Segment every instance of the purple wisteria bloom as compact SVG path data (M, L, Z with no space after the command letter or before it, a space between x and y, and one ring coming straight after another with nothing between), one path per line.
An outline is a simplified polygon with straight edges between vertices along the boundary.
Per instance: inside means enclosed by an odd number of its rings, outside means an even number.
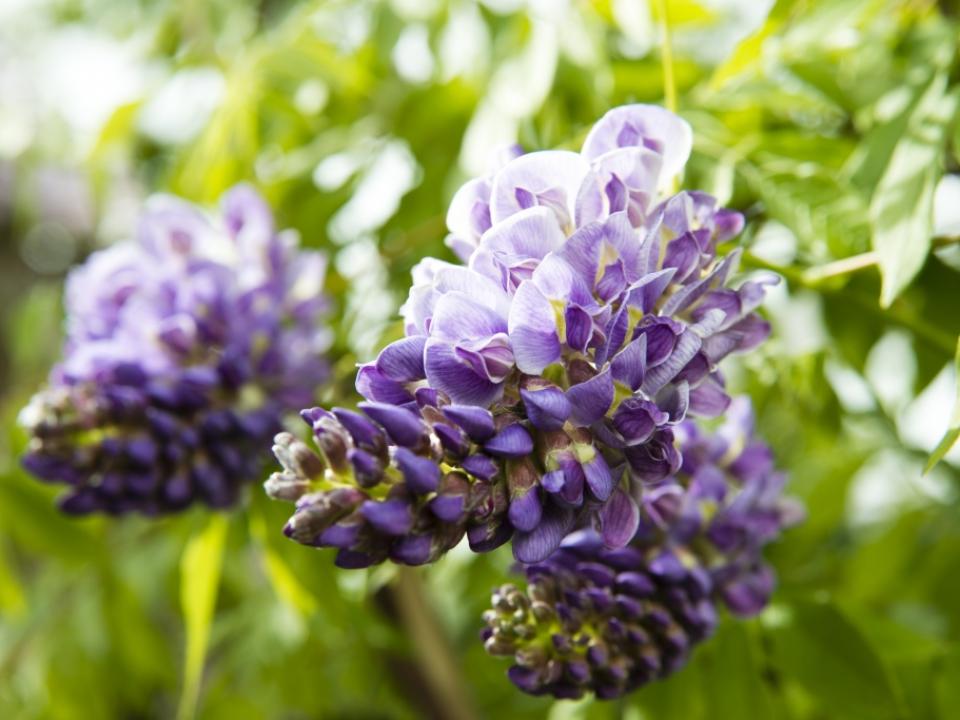
M372 405L394 407L408 423L421 422L436 439L428 456L471 486L505 488L506 503L495 523L497 539L511 538L516 559L533 563L547 558L575 526L594 525L609 548L623 547L637 531L640 515L635 486L659 484L681 468L674 429L689 416L718 417L730 403L717 365L730 353L751 350L767 336L770 327L755 311L774 276L734 282L738 253L718 256L717 247L740 233L744 219L702 192L667 194L691 151L691 129L682 119L657 106L635 105L613 109L593 127L580 153L560 151L509 153L490 175L469 182L455 195L447 217L451 244L462 264L427 258L413 270L413 286L402 310L406 335L358 370L357 389ZM403 473L387 473L379 482L388 496L407 481ZM329 490L322 481L299 485L317 501ZM338 483L361 485L355 476L338 474ZM490 439L509 427L509 439ZM387 547L370 557L390 557Z
M609 549L597 533L589 528L570 534L547 560L523 567L528 586L523 590L508 584L494 592L492 609L485 614L484 642L488 653L513 657L509 678L524 692L575 698L590 690L602 698L613 698L678 670L686 663L694 646L708 637L715 627L720 605L739 616L753 616L764 608L774 587L774 573L761 557L762 548L800 518L802 512L794 501L782 495L784 477L774 469L769 448L753 437L752 414L748 400L740 398L731 405L726 423L713 435L704 434L687 420L679 428L682 470L659 484L637 487L640 518L637 534L625 548Z
M276 232L270 208L251 187L239 185L223 196L219 217L211 218L192 205L171 196L153 197L146 205L135 239L95 253L69 276L66 287L66 338L62 361L52 371L48 384L21 413L21 421L32 435L23 465L42 480L69 485L60 507L71 513L138 511L151 514L180 510L197 499L217 509L234 503L241 487L260 473L268 440L280 427L282 414L311 403L316 386L326 378L328 333L321 320L327 303L321 293L326 261L320 253L301 251L294 232Z

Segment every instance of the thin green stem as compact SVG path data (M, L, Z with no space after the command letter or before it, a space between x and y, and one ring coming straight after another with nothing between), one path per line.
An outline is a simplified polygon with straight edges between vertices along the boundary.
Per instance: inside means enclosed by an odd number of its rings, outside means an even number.
M668 8L668 0L656 0L656 5L659 17L661 36L661 56L663 72L665 106L672 112L676 112L678 107L676 86L674 72L674 65Z
M394 589L398 612L412 642L417 661L434 696L444 712L443 716L452 720L476 720L476 714L473 710L467 686L460 672L460 663L453 653L443 629L437 621L437 613L431 606L423 585L421 571L417 568L403 566L398 568Z
M835 295L887 321L911 331L919 338L952 357L956 341L953 336L919 317L905 305L896 303L887 308L881 308L874 298L845 287L833 287L820 281L812 281L805 270L768 262L748 252L742 254L743 263L748 267L766 269L777 273L786 279L790 285L807 289L826 295Z

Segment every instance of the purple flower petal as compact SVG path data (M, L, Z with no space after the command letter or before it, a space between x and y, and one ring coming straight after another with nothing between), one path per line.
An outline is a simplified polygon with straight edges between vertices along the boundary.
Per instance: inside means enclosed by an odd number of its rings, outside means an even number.
M587 381L573 386L567 390L567 397L572 406L571 421L578 426L588 426L601 419L613 403L614 395L614 387L609 368Z
M524 373L538 376L549 365L560 359L561 349L557 326L556 315L550 302L531 280L523 282L518 288L511 306L508 325L508 332L517 367Z
M600 511L601 532L605 546L613 549L625 547L636 533L640 523L640 515L638 506L631 496L621 487L617 487L613 492L608 501Z
M587 484L596 500L605 501L610 497L615 485L615 479L607 463L599 452L593 459L583 464L583 470Z
M427 379L433 387L445 393L453 402L487 407L503 393L502 383L491 382L486 376L478 374L469 361L463 359L458 355L454 346L442 341L431 339L427 342L425 353L425 363Z
M632 391L636 391L642 384L646 371L647 339L646 335L641 335L616 355L611 362L611 374L614 380L626 386Z
M605 114L593 127L584 142L582 152L585 157L594 160L621 147L641 146L653 149L663 156L663 164L658 184L660 188L667 188L674 177L681 173L692 148L692 132L689 125L678 116L659 106L637 104L618 107Z
M424 348L426 341L426 336L413 336L396 341L386 346L380 353L375 362L375 366L384 376L399 382L406 382L422 380L425 376L424 361Z
M542 503L536 485L518 493L511 499L508 514L508 518L515 529L519 531L531 531L540 524L542 516Z
M702 343L701 339L691 331L685 330L679 337L669 357L662 363L650 369L647 373L641 388L649 396L655 395L661 388L673 379L700 350Z
M372 363L360 366L356 379L356 388L359 394L369 400L396 405L402 405L415 400L409 391L400 383L386 376Z
M534 563L544 560L559 546L563 538L573 526L576 516L574 511L569 508L564 508L551 503L545 509L540 523L533 531L516 533L513 542L513 555L519 562Z
M465 505L465 499L463 495L455 494L451 495L441 494L429 501L429 506L432 513L440 520L447 523L455 523L460 521L463 516Z
M718 417L726 411L730 404L730 397L719 383L711 377L707 377L702 383L689 392L689 413L702 417L711 418Z

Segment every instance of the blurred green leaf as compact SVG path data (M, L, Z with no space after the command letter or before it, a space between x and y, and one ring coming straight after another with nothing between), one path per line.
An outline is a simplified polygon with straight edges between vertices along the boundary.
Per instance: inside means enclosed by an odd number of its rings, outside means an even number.
M954 406L947 430L935 449L931 453L925 466L924 473L929 473L952 448L960 436L960 339L959 337L954 363L955 376L957 384L956 398L954 402Z
M780 672L800 683L817 701L829 717L876 719L901 717L899 700L886 669L876 651L838 609L828 604L809 602L799 602L789 607L790 620L773 629L777 667Z
M181 561L181 605L184 618L186 642L182 693L177 715L178 720L191 720L195 715L213 618L228 526L228 515L213 512L206 527L187 543Z
M957 108L957 93L949 88L946 74L938 74L929 85L907 122L904 135L897 144L872 198L870 212L874 250L878 253L883 282L881 300L882 306L889 306L920 270L930 249L932 234L933 193L942 172L941 163L945 134Z

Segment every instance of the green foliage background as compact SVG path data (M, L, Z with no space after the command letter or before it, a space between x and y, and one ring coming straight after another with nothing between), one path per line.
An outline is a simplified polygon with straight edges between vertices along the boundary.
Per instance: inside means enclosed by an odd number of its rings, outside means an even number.
M429 681L443 663L459 700L441 704L447 717L869 719L949 720L960 716L960 520L958 514L959 453L946 454L960 430L960 414L947 412L956 393L955 350L960 321L957 231L933 226L934 194L943 174L960 171L958 23L956 3L927 0L746 0L594 1L237 0L155 3L144 0L47 0L8 9L0 25L0 268L0 718L147 718L189 716L194 692L202 718L410 718L438 712ZM730 370L731 385L755 398L760 428L808 509L808 520L771 549L781 583L772 606L753 622L727 620L683 672L617 703L559 703L523 696L508 685L504 665L484 655L477 634L490 591L509 574L509 551L478 557L459 551L399 585L392 568L346 573L333 569L330 556L290 544L278 533L288 511L253 487L243 508L213 520L200 510L160 521L62 518L53 508L54 491L26 477L16 461L26 439L15 423L18 410L42 381L60 343L62 273L96 246L133 231L131 213L145 193L165 189L208 204L235 181L251 180L267 194L280 220L330 255L337 377L318 399L350 405L354 365L401 332L395 314L418 258L450 255L442 244L444 208L460 181L482 169L483 148L517 137L527 148L576 147L592 121L620 102L663 102L662 6L667 6L680 113L694 125L696 145L684 186L708 190L747 214L746 266L775 268L787 281L766 306L776 331L764 349ZM74 123L68 98L45 92L44 53L60 47L52 62L70 65L76 36L114 43L142 80L91 128ZM172 103L189 131L157 131L157 99L170 84L201 71L212 82ZM423 580L417 612L404 612L396 589ZM431 619L447 637L440 643L416 623ZM93 73L79 91L112 81ZM938 207L960 207L956 193ZM934 448L937 465L921 476Z

